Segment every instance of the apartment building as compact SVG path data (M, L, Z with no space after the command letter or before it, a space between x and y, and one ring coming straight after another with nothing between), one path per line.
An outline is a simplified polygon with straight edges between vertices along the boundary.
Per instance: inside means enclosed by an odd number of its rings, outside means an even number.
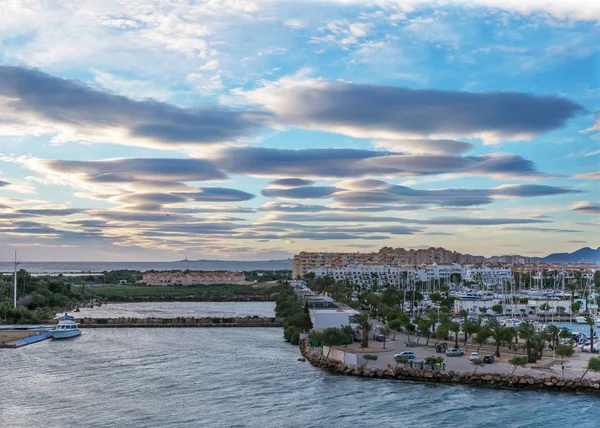
M414 266L436 264L442 265L455 263L460 264L464 263L463 254L441 248L432 247L427 249L408 249L400 248L384 247L376 253L330 253L302 252L295 256L292 265L292 270L293 278L301 277L313 269L322 268L332 268L361 265L366 266L386 265L387 266Z

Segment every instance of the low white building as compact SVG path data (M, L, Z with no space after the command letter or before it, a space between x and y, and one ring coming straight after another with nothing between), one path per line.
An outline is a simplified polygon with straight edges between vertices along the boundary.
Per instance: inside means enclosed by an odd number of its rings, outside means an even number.
M527 315L532 315L559 314L559 308L563 308L562 314L567 315L571 315L571 304L570 300L528 300L527 304L503 304L503 310L504 314L509 315L518 316L522 314ZM453 311L456 315L463 309L468 311L470 315L479 315L483 314L492 315L497 315L491 308L495 305L503 303L500 299L495 299L491 300L455 300ZM550 308L546 311L541 308L545 303ZM481 312L480 308L486 308L486 312Z
M338 281L346 281L364 288L373 288L376 284L380 287L390 286L395 287L403 287L416 281L426 282L443 279L449 280L452 274L460 274L463 280L481 283L485 286L498 284L508 281L513 281L513 276L511 270L507 268L498 268L463 266L458 264L444 265L433 264L414 267L400 267L384 265L363 265L339 267L325 267L315 268L311 270L317 277L329 276Z
M335 327L336 328L340 328L346 326L356 327L357 325L351 322L350 317L360 313L353 309L337 308L339 309L312 309L309 311L312 324L314 329L322 329Z

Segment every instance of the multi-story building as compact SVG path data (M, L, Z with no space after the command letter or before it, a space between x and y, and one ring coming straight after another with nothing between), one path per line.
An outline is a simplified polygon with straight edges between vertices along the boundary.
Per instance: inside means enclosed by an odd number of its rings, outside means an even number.
M368 266L375 265L402 266L417 266L425 264L463 264L463 255L457 252L447 250L443 248L411 249L384 247L376 253L328 253L302 252L295 256L292 265L292 270L293 278L301 277L312 269L321 268L329 268L362 265Z

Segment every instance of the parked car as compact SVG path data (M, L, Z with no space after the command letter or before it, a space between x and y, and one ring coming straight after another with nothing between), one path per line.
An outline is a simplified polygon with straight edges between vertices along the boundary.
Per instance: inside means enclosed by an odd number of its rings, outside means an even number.
M414 352L410 351L404 351L400 353L394 355L394 358L403 358L414 359L416 358L416 354Z
M451 348L446 351L446 355L449 356L460 356L464 355L464 352L458 348Z
M446 342L442 342L436 346L436 352L439 353L445 353L448 348L448 346Z
M469 358L471 360L469 361L479 360L480 358L480 356L478 352L472 352Z
M380 334L375 336L375 341L380 342L384 342L386 341L386 337L384 335Z
M495 359L493 355L485 355L483 358L483 362L486 364L491 364L495 362Z

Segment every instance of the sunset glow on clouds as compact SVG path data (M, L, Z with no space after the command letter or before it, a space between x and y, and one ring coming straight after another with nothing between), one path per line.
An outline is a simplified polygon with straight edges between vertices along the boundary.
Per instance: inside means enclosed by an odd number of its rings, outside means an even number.
M26 260L170 260L182 258L245 259L285 258L301 250L366 251L384 246L443 246L457 251L491 255L507 251L533 256L600 244L600 91L598 84L600 6L593 2L475 0L471 2L402 1L210 0L193 2L165 1L136 2L79 0L73 3L10 2L0 17L0 236L4 260L15 247Z

